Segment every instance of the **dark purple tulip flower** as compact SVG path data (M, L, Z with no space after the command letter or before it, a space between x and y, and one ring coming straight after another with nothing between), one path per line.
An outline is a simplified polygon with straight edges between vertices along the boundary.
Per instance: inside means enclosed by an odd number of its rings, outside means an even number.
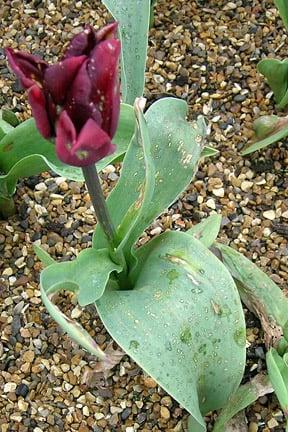
M38 57L27 53L14 51L11 47L5 50L11 68L18 77L23 87L28 90L28 98L38 129L44 138L56 137L56 151L60 160L67 164L82 167L93 164L114 151L115 147L111 140L114 135L118 124L120 104L120 92L118 76L118 63L120 52L120 41L115 38L118 23L113 23L96 32L90 25L73 38L60 62L53 65L48 64Z

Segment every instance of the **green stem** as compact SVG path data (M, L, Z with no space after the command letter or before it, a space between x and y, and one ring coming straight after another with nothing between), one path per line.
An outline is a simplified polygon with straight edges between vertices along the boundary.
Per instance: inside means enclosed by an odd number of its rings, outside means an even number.
M11 216L15 214L16 210L14 200L12 197L0 196L0 217L4 217L6 219Z
M83 173L91 200L98 222L101 226L106 236L111 248L111 259L123 266L123 270L117 277L120 289L129 289L129 284L127 275L128 271L126 261L122 251L120 252L115 252L119 242L117 238L116 231L112 222L102 190L98 174L95 165L90 165L81 169Z
M116 233L114 226L112 222L102 190L97 170L95 165L91 165L82 168L82 170L91 200L98 222L101 226L106 236L109 243L113 249L117 246Z

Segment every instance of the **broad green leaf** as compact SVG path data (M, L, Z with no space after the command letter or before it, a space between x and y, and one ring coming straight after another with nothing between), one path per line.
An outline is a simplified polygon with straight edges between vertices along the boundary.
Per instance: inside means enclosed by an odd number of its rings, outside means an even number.
M287 31L288 29L288 5L287 0L274 0L274 2L279 11L279 12L285 27Z
M259 138L256 142L248 144L245 149L241 153L242 155L246 155L259 150L279 141L288 136L288 117L267 116L263 116L258 119L254 122L254 130L256 127L256 139ZM262 122L261 125L258 123Z
M285 327L283 333L284 333L284 337L281 338L278 343L276 348L279 355L283 356L284 354L288 352L288 342L286 338L285 337L286 332L285 331Z
M277 104L280 109L285 108L288 102L288 60L281 61L277 59L272 59L264 59L259 62L257 66L258 71L265 76L274 94L275 100Z
M69 318L54 304L52 300L52 296L57 293L61 289L53 287L47 287L47 289L41 288L41 294L42 300L52 318L56 321L63 331L67 333L71 338L74 341L89 352L95 355L101 359L105 359L105 354L95 342L86 330L79 324L75 321ZM63 288L73 291L76 286L69 285L71 286Z
M50 256L48 252L47 252L41 247L36 244L33 244L33 249L35 253L42 263L44 267L48 267L48 266L56 263L56 261Z
M106 357L104 352L98 346L92 338L77 322L70 319L53 303L52 296L62 290L67 290L77 293L79 303L82 307L96 301L103 293L107 284L109 277L113 271L121 271L120 267L111 261L107 250L102 250L86 249L79 254L77 258L70 262L57 263L49 265L42 272L40 278L41 294L43 302L51 316L60 326L74 341L93 354L105 361ZM45 255L45 263L49 263ZM40 254L43 258L43 254Z
M12 130L13 130L13 125L11 125L5 118L5 114L3 117L3 110L0 110L0 140L8 133Z
M77 291L77 295L79 303L82 307L95 302L98 298L102 296L111 273L115 271L119 272L123 269L118 265L111 261L108 250L107 249L97 250L90 248L81 252L74 261L57 263L50 265L41 273L41 288L46 292L54 292L60 289L68 289L72 291Z
M29 119L10 131L0 142L0 171L7 175L2 177L0 181L7 182L9 194L13 194L17 179L20 177L32 175L49 169L64 177L77 181L83 181L82 172L80 168L69 166L58 160L55 151L55 147L53 143L44 139L39 133L36 127L33 119ZM119 124L114 140L113 140L117 147L116 152L100 161L97 165L98 170L100 170L124 154L131 139L134 133L135 124L133 108L127 104L122 104L121 108Z
M2 109L1 112L1 118L5 121L10 125L13 127L16 127L20 122L16 115L13 111L5 109Z
M266 359L268 374L276 394L280 404L283 410L285 415L288 416L288 364L284 360L277 352L274 348L271 348L266 355Z
M18 179L23 177L27 177L38 174L48 169L47 165L44 161L43 157L37 154L24 157L14 164L8 171L6 175L0 175L0 190L6 190L7 198L11 197L14 193ZM0 165L2 156L0 153ZM7 134L5 138L8 136Z
M266 332L268 337L273 337L273 331L275 324L283 329L288 319L288 299L277 285L253 263L244 256L232 248L216 242L215 246L221 253L221 259L237 283L240 295L243 301L249 309L253 311L259 318Z
M119 22L119 31L122 48L121 69L121 84L123 101L131 105L133 105L136 98L143 95L145 80L145 70L148 41L148 36L150 13L150 0L101 0L113 16L115 20Z
M220 152L218 150L213 148L214 147L206 146L205 146L202 151L201 154L201 158L211 157L214 156Z
M260 397L273 392L273 389L271 385L267 376L263 374L259 374L254 377L251 381L239 387L233 395L229 399L227 403L218 416L214 426L213 432L221 432L225 431L225 427L228 422L239 412L243 410L254 402ZM192 428L190 432L193 432Z
M210 251L196 239L186 233L176 232L168 232L154 239L146 245L136 251L138 259L138 276L133 290L121 291L107 288L101 298L95 303L101 319L110 334L122 348L126 352L176 400L191 413L195 420L194 432L206 431L202 415L209 411L223 407L229 397L237 388L241 380L245 363L245 322L238 292L230 274Z
M155 173L155 183L154 192L149 204L145 209L145 213L137 223L137 233L143 232L147 226L170 205L174 202L182 191L188 186L195 171L202 150L206 127L204 120L201 116L196 122L190 123L186 121L187 105L183 100L172 98L163 98L152 105L145 114L149 136L148 145L151 145L151 151L154 169L151 162L147 171L153 169ZM131 143L123 163L120 180L108 198L107 203L114 225L118 228L127 213L131 214L132 207L142 204L145 180L145 162L143 151L135 138ZM94 247L98 249L107 247L106 239L97 226L93 241ZM129 231L127 216L125 234ZM151 176L151 172L147 172L146 176ZM133 217L129 223L134 224Z
M186 233L192 235L208 248L212 246L218 235L221 226L221 222L222 218L221 215L214 214L203 220L191 228Z

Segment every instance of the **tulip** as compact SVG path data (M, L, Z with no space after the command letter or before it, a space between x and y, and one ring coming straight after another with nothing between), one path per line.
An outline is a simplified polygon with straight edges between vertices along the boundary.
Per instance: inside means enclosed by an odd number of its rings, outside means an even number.
M5 49L10 67L18 77L22 85L28 92L28 98L37 127L42 136L47 139L55 137L56 153L60 160L67 164L81 167L85 167L95 163L115 150L112 140L118 124L120 104L120 92L118 76L118 63L120 52L120 42L115 37L118 23L113 23L96 32L91 26L87 26L84 30L73 38L60 62L50 65L38 57L27 53L15 51L11 48Z

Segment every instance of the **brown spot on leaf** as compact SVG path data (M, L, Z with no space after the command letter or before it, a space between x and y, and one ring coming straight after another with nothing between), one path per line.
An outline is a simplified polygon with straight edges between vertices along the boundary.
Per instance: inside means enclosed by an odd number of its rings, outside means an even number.
M10 143L5 144L2 149L3 152L8 152L12 151L13 147L13 142L8 142Z

